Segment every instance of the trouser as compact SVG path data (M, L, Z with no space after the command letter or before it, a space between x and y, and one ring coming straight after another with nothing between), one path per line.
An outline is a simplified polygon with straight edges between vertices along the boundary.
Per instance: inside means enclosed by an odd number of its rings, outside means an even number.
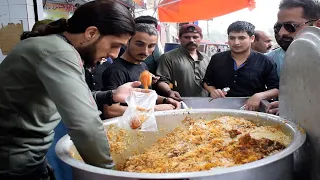
M0 179L3 180L55 180L55 176L54 175L53 170L49 164L48 165L47 160L43 160L45 161L42 163L37 167L31 171L27 173L23 174L16 175L10 174L0 174Z
M69 165L63 162L57 155L55 151L55 147L58 141L65 135L66 135L68 130L67 129L64 125L62 121L56 126L56 127L54 130L55 134L54 135L54 139L46 155L48 162L54 170L54 173L56 180L73 180L72 167Z

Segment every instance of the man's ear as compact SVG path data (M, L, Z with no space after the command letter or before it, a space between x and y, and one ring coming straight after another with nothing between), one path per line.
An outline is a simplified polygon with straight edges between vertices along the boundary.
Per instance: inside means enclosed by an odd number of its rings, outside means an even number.
M255 40L255 35L253 35L249 38L251 38L251 42L252 44Z
M132 39L132 37L128 40L127 45L128 47Z
M93 26L88 27L85 31L84 36L85 34L85 39L88 41L95 40L93 39L98 39L100 37L100 33L97 27Z

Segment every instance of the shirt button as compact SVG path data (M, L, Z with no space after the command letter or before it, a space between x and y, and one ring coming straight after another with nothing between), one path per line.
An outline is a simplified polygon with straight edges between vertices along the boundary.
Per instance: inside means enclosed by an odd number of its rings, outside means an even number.
M233 82L236 83L236 81Z

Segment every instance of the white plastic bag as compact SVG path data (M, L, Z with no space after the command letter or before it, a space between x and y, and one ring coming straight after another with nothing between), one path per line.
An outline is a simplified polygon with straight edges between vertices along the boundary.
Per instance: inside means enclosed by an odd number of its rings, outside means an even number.
M132 93L126 100L128 107L124 113L122 117L119 118L118 123L118 127L124 129L132 130L137 129L143 131L157 131L157 125L154 113L154 108L156 104L156 101L158 97L157 93L155 91L151 91L148 93L136 92L132 92Z

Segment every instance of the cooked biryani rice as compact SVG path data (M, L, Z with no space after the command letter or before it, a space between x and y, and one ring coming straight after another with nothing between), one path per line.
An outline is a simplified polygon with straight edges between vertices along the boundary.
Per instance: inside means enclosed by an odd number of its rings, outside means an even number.
M170 173L204 171L213 168L230 167L255 161L264 158L284 149L291 141L291 137L283 133L279 126L260 126L250 121L244 119L227 116L222 117L210 120L185 118L183 121L183 125L176 128L165 136L159 139L150 147L146 149L144 153L132 156L126 160L125 164L117 164L117 170L132 172L157 173ZM128 142L127 142L129 134L124 130L117 130L113 125L108 130L108 136L111 154L122 154L127 148ZM78 160L82 160L78 153L72 153L71 155ZM143 135L138 133L138 142L143 141Z
M291 142L291 138L282 132L280 128L276 126L259 126L252 122L241 118L225 116L211 120L185 118L182 126L176 128L164 137L160 138L150 147L144 153L130 157L123 165L117 166L118 170L132 172L157 173L205 171L217 167L230 167L255 161L273 154L285 148ZM109 141L111 150L113 145L120 145L115 141Z

